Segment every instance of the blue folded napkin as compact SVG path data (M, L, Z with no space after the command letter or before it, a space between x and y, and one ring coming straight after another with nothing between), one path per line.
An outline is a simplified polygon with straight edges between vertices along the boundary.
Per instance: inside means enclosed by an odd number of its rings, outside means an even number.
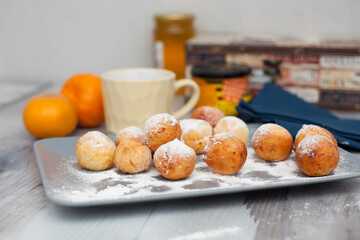
M294 95L271 83L267 83L258 95L249 103L242 100L236 108L238 112L247 119L257 119L263 122L274 122L284 127L295 137L303 124L314 124L325 128L331 132L337 140L340 145L360 150L360 120L341 119L333 115L327 111L317 106L306 102Z

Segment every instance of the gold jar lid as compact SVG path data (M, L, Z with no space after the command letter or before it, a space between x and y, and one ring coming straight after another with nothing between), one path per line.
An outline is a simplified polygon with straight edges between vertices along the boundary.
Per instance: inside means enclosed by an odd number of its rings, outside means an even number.
M161 22L189 22L193 21L194 17L194 15L190 14L182 14L175 13L171 14L159 14L155 15L155 17L156 21Z

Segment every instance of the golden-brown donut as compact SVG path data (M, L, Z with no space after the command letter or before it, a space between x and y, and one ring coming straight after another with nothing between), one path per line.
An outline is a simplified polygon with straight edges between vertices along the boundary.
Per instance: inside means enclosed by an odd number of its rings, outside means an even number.
M323 176L328 174L332 172L336 167L339 161L339 153L338 146L332 140L327 137L320 135L311 135L305 137L299 144L295 151L295 155L296 161L298 165L302 172L309 176Z
M117 135L116 136L115 145L118 146L121 141L127 140L131 139L138 140L145 143L145 135L142 129L139 128L135 126L129 126L119 131Z
M180 139L181 133L181 129L179 124L175 117L167 113L163 113L157 114L151 117L146 121L144 126L145 140L150 149L154 152L162 145L175 139Z
M296 149L298 145L306 136L315 135L321 135L327 137L332 140L336 145L337 143L337 142L334 136L327 130L326 129L316 125L306 125L304 124L300 130L298 132L295 138L295 149Z
M207 122L203 120L199 119L184 119L179 121L180 126L182 131L181 140L188 146L194 149L197 154L202 154L205 147L209 140L209 137L212 136L213 130L210 124Z
M113 158L115 149L115 145L107 136L102 133L98 131L90 131L83 135L78 141L75 148L75 153L78 161L81 167L85 168L85 169L98 171L107 169L113 166Z
M214 129L214 134L223 133L229 133L240 138L245 144L245 146L248 142L249 134L249 130L245 122L240 119L240 118L232 116L227 116L222 118L221 118L217 124Z
M152 154L150 148L144 143L138 140L130 139L125 139L127 140L122 140L115 150L114 158L114 162L117 167L121 172L126 173L131 173L129 174L138 173L147 170L152 160Z
M268 123L269 124L264 124L259 127L255 132L252 138L252 145L255 152L258 157L264 160L269 161L281 161L287 159L291 153L293 145L293 139L290 133L284 128L276 124Z
M162 176L168 179L173 180L177 180L185 178L189 176L193 171L195 167L196 158L196 154L194 150L178 140L179 139L174 140L169 142L159 147L154 154L154 163L155 167Z
M225 175L229 175L233 174L237 172L241 169L245 162L247 157L247 149L243 141L242 141L237 137L233 135L226 133L221 133L212 136L204 150L203 159L207 165L217 173Z
M201 119L206 121L209 122L212 127L215 127L219 120L225 116L225 114L219 109L209 106L202 106L195 109L194 110L190 117L190 118L195 119Z

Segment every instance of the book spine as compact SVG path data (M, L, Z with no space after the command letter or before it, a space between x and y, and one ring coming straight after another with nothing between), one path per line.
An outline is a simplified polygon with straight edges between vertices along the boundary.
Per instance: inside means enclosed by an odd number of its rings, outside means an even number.
M285 90L297 96L307 102L317 104L319 103L319 99L320 95L319 90L316 88L312 88L294 87L283 87Z
M360 91L360 69L356 70L352 70L330 69L323 69L321 70L320 71L320 88L323 89L343 90L345 91L349 90L350 91Z
M320 93L319 106L329 109L340 110L360 111L360 91L351 91L327 90L321 90Z

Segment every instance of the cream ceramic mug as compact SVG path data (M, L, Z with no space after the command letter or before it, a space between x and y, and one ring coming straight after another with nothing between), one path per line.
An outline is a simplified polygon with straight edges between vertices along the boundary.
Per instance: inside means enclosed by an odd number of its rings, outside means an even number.
M142 129L145 122L150 116L159 113L169 113L179 119L191 111L196 104L200 95L200 91L198 86L193 80L189 79L175 80L175 74L171 71L153 68L130 68L128 69L121 69L109 71L102 74L102 83L104 106L106 128L109 133L116 133L122 129L129 126L136 126ZM186 104L174 113L173 111L174 96L176 91L183 87L192 87L192 95Z

